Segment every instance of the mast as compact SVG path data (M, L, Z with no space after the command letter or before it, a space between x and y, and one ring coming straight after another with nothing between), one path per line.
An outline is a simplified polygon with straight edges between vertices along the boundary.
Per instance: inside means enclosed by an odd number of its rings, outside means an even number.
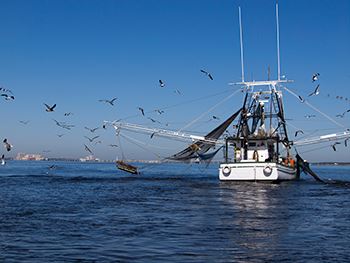
M280 47L279 30L279 22L278 3L276 3L276 31L277 49L277 72L277 76L278 82L280 79Z
M240 47L241 63L241 72L242 82L246 81L244 79L244 67L243 50L243 37L242 28L241 13L241 9L242 8L238 7L239 11L239 18L240 34Z

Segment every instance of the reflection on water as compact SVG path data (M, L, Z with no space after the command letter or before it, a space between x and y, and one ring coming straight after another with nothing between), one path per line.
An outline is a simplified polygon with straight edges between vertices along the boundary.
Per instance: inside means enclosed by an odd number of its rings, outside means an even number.
M47 173L48 163L15 162L0 171L0 190L1 194L0 211L0 261L12 260L33 262L46 261L49 257L52 261L89 262L97 261L184 262L312 262L349 261L350 237L350 212L347 208L350 204L350 188L317 183L306 177L299 181L276 184L241 182L218 182L217 167L213 165L206 169L201 166L192 166L169 164L148 169L140 176L129 175L116 170L114 164L88 164L56 163L58 168ZM317 173L323 173L324 178L334 178L338 180L350 180L350 169L335 170L319 167Z

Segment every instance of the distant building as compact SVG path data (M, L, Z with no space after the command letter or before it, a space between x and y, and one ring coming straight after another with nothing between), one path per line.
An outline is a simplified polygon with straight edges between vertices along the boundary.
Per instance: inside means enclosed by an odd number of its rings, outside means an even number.
M45 159L41 154L32 154L18 153L15 159L18 160L28 160L41 161Z
M98 162L101 160L98 158L96 158L92 155L91 155L78 159L82 162Z

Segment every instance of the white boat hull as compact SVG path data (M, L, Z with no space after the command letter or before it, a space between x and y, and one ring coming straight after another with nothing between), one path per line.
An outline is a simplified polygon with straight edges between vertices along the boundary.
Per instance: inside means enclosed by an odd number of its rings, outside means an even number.
M219 179L223 181L276 181L293 180L298 179L297 170L295 167L286 166L281 164L270 162L241 162L237 163L224 163L220 164L219 171Z

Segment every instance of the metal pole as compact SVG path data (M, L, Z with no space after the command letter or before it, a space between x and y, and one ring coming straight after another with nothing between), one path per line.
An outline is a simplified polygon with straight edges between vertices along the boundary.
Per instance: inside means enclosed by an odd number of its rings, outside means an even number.
M244 64L243 60L244 62L243 55L243 43L242 28L241 13L241 9L242 8L238 7L239 11L239 18L240 34L240 46L241 62L241 70L242 78L242 82L244 82Z
M279 24L278 7L278 3L276 3L276 26L277 34L276 32L277 38L277 60L278 66L277 64L278 69L277 76L278 74L277 78L278 76L278 82L280 79L280 45L279 41L280 43L279 36Z

